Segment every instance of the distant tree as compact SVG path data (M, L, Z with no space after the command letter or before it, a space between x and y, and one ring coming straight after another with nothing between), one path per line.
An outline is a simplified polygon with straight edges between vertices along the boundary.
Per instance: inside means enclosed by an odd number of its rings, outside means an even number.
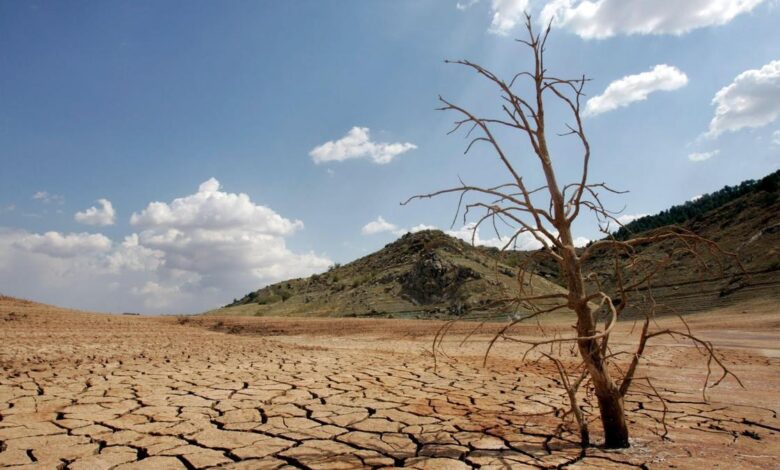
M764 192L759 201L763 205L767 207L775 202L778 197L778 184L780 180L780 171L776 171L758 181L752 180L745 180L737 186L726 186L719 190L709 194L704 194L696 199L680 205L676 205L657 214L645 216L620 226L612 235L619 240L626 240L633 235L668 225L675 224L679 225L701 216L705 213L725 205L744 195L754 191L760 191Z
M518 268L519 294L508 300L516 308L530 312L516 317L497 334L486 351L485 360L497 339L505 339L527 347L526 353L554 362L570 401L569 415L577 421L582 445L588 447L590 440L587 422L576 393L588 385L596 396L607 449L629 447L629 435L623 399L636 381L645 383L649 394L656 390L649 378L635 376L649 339L664 335L693 340L708 357L708 369L715 364L723 374L715 384L731 373L714 351L711 344L696 337L686 327L680 330L651 328L653 308L647 310L635 349L622 355L608 345L611 331L634 296L646 294L651 281L676 254L689 253L701 258L702 251L720 252L716 244L685 230L674 228L657 229L640 237L623 240L612 237L592 243L582 251L575 249L571 226L582 213L596 217L606 236L611 223L619 225L614 213L604 208L601 197L604 192L618 193L605 184L589 182L590 145L582 121L583 90L588 80L584 77L569 79L549 74L543 56L550 28L540 35L533 31L530 17L525 17L528 39L520 40L532 53L533 69L518 73L506 81L484 67L466 60L452 62L466 67L497 87L501 100L499 117L479 117L468 109L440 97L443 110L458 114L452 133L463 127L476 134L465 149L467 154L475 144L484 144L496 155L509 181L490 187L468 185L462 181L459 186L413 197L405 202L452 193L460 196L456 218L463 208L464 219L472 212L480 213L473 227L473 241L479 227L486 222L512 227L512 234L506 240L504 249L512 247L520 236L532 236L543 247L523 260ZM559 183L548 141L547 105L549 100L569 110L571 119L561 135L576 138L582 147L581 173L576 181L563 185ZM520 322L563 309L575 312L574 336L530 339L513 335L510 329ZM533 265L547 258L558 264L567 293L537 294L523 280L531 276ZM576 344L583 367L568 370L558 357L542 352L538 347L558 343ZM545 183L540 187L530 188L516 166L523 157L526 169L533 159ZM614 270L608 274L584 271L585 261L596 256L614 260ZM669 245L668 258L656 259L643 256L641 246L661 242ZM503 142L504 135L526 142L532 154L511 155ZM518 92L521 83L530 85L530 95ZM553 307L540 307L540 301L559 300ZM433 346L434 355L441 341L438 333ZM567 155L566 165L574 164L572 157ZM708 373L703 389L711 385ZM476 196L472 202L463 200L468 196Z

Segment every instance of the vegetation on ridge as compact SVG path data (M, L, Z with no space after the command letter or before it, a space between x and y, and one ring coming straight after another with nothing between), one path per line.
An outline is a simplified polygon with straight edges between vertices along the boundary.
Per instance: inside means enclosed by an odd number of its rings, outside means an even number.
M648 215L629 222L613 233L614 237L619 240L626 240L634 234L669 225L680 225L703 215L743 196L752 192L760 191L765 193L764 197L758 202L764 207L768 207L778 200L778 187L780 187L780 169L759 180L747 180L735 186L726 186L712 193L705 194L693 200L677 205L653 215Z
M332 316L398 316L426 318L502 311L490 301L514 289L516 270L533 252L515 251L502 252L492 247L476 247L435 230L405 235L377 252L344 265L336 264L326 272L302 279L291 279L256 290L211 313L235 315ZM727 186L696 201L675 207L687 207L687 213L673 208L643 219L655 223L664 220L661 214L687 214L686 219L676 218L678 225L718 241L724 249L738 253L746 270L751 273L751 279L733 278L735 267L726 266L725 275L712 274L717 280L704 282L699 267L690 256L676 259L656 288L656 296L679 312L697 311L750 295L761 295L777 291L780 257L780 171L755 181L749 180L734 186ZM557 265L542 259L531 267L535 281L543 291L551 291L562 283ZM404 288L403 280L408 278L425 248L437 254L427 263L447 267L437 279L435 271L418 270L415 280L424 287L415 294ZM604 272L609 261L595 257L588 265L589 270ZM665 246L660 244L641 248L663 252ZM643 225L627 224L633 230L643 229ZM425 275L432 276L431 282L424 282ZM464 274L452 276L460 268Z
M493 252L449 236L438 230L426 230L407 234L376 252L345 265L335 265L327 272L302 279L295 279L274 284L250 293L213 313L261 315L340 316L419 316L427 318L442 316L462 316L468 314L485 314L506 313L506 307L500 300L510 297L516 286L515 270L498 259ZM534 276L530 283L541 293L559 292L560 287L553 282Z

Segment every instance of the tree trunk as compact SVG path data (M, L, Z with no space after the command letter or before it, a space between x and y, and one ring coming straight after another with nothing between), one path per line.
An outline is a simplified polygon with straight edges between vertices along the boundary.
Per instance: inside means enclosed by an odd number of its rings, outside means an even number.
M622 397L619 389L615 384L610 375L607 367L607 363L599 343L596 339L582 339L577 342L580 354L588 370L598 400L602 424L604 431L606 448L626 448L630 447L628 428L626 423ZM575 312L577 316L577 323L576 328L579 337L584 338L593 337L597 331L591 308L588 304L586 291L580 265L572 241L570 227L562 224L561 236L568 249L562 251L562 259L560 265L565 274L569 291L569 305Z
M602 425L605 437L604 447L610 449L630 447L629 434L624 412L623 399L618 388L610 377L606 368L606 362L603 357L596 341L592 340L579 341L580 352L588 368L598 402Z
M597 391L596 392L599 405L602 424L604 429L605 439L604 447L610 449L623 448L627 448L630 446L629 439L629 435L623 407L623 400L615 386L613 389L602 395Z

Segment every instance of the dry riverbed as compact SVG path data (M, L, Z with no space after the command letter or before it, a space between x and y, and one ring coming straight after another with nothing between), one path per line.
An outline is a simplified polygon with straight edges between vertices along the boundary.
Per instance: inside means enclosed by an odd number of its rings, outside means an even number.
M499 344L483 368L482 355L496 327L490 324L460 345L472 325L456 325L447 338L436 365L428 350L439 322L392 320L311 320L248 318L203 318L191 319L115 316L70 311L8 298L0 298L0 467L85 470L97 469L286 468L382 468L405 467L424 469L509 468L780 468L780 319L775 302L759 302L689 317L690 326L714 342L745 385L744 390L731 378L709 393L709 402L702 402L701 387L706 371L704 359L689 343L666 340L651 348L640 375L651 377L666 403L666 439L661 421L665 404L641 393L627 397L634 447L621 451L604 451L595 446L582 453L570 422L563 432L555 432L567 403L552 364L521 360L523 350L512 344ZM614 344L631 344L629 323L615 335ZM597 420L590 425L596 442L601 436ZM529 326L522 334L540 334ZM678 320L664 319L661 324L674 324Z

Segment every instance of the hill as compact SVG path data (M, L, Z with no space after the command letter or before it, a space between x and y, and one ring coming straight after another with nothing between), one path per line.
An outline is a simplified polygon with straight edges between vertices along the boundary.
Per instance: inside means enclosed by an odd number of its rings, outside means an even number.
M670 225L676 225L716 242L724 252L733 253L736 257L716 255L705 250L700 253L700 257L685 253L674 253L670 264L656 279L653 286L653 297L659 303L657 314L690 313L764 297L780 299L780 170L758 180L748 180L736 186L729 186L698 199L634 221L612 235L619 239L641 236L651 230ZM597 254L589 260L586 271L598 273L604 282L603 287L607 292L614 292L613 258ZM640 247L637 251L648 258L660 259L673 251L671 242L664 242ZM547 262L536 268L536 272L557 283L562 283L556 263ZM524 252L507 252L500 255L504 263L517 266L528 254ZM635 279L644 271L624 271L625 280ZM635 307L626 311L627 316L638 312ZM639 307L647 306L638 302Z
M254 291L224 307L208 313L226 315L291 316L345 316L438 317L500 315L512 310L505 302L495 302L516 293L516 269L530 253L521 251L501 252L494 248L476 247L438 231L428 230L404 236L375 253L343 266L335 266L326 273L279 283ZM698 199L631 223L613 235L617 238L636 236L670 221L718 243L723 250L737 255L739 260L703 253L701 259L688 254L675 254L670 264L653 286L654 297L660 304L658 313L689 313L761 297L780 298L780 170L757 181L750 180L733 187L727 187ZM554 262L546 261L533 267L532 284L539 293L562 292L563 281ZM595 255L590 260L586 271L601 274L606 292L613 291L614 280L610 278L613 259ZM639 248L644 255L658 259L670 252L670 243L658 243ZM639 273L625 272L626 280ZM635 308L625 311L628 316L637 312ZM702 259L707 263L706 268L699 263Z
M327 272L304 279L295 279L275 284L250 293L223 308L208 313L229 315L318 316L455 316L505 313L510 307L498 300L511 296L516 289L515 270L498 260L494 252L474 246L436 230L427 230L407 234L374 253L343 266L335 266ZM562 291L561 287L541 277L533 276L531 283L536 292L545 293Z
M624 240L630 238L632 234L644 232L652 229L670 225L680 225L696 219L700 219L704 214L718 209L740 198L761 193L761 199L754 202L763 207L768 207L778 200L778 186L780 186L780 170L779 170L759 180L746 180L736 186L728 186L709 194L705 194L683 204L674 206L657 214L642 217L627 224L612 235L619 240Z
M747 181L735 187L728 187L683 206L689 208L686 216L681 215L685 211L670 209L647 219L648 227L653 228L657 221L674 214L685 219L678 225L715 242L722 250L734 254L737 258L714 255L704 250L699 257L684 253L674 254L670 265L657 279L653 287L654 298L660 303L660 313L688 313L764 297L780 298L780 170L757 181ZM671 243L665 242L642 247L642 253L650 257L659 258L671 252ZM589 266L591 271L607 272L609 260L595 255ZM702 208L708 209L699 213Z

